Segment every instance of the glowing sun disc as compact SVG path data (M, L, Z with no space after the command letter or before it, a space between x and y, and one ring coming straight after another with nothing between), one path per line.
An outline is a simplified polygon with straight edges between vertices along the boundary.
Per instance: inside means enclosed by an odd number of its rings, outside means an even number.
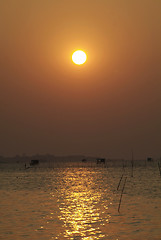
M72 60L75 64L80 65L85 63L87 59L87 56L85 52L81 50L78 50L74 52L72 56Z

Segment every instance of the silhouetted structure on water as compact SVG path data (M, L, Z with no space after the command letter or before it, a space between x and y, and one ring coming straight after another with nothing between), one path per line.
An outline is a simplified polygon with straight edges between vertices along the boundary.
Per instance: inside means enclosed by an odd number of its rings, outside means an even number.
M30 165L30 166L39 164L39 160L31 160Z
M104 158L97 158L96 161L97 159L97 164L101 164L101 163L105 164L106 159Z

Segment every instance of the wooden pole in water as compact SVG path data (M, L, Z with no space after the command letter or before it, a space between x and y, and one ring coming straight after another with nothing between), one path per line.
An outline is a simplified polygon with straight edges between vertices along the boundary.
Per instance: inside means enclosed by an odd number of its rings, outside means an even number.
M132 167L131 172L131 177L133 177L133 172L134 160L133 155L133 151L132 149L132 154L131 167Z
M118 190L122 180L124 174L123 173L118 184L117 189Z
M161 167L159 161L158 162L158 167L160 174L161 177Z
M123 186L121 194L118 208L118 212L120 212L120 208L122 199L122 197L125 186L127 178L126 176L125 178L124 185Z
M122 159L122 166L124 172L125 170L124 159Z

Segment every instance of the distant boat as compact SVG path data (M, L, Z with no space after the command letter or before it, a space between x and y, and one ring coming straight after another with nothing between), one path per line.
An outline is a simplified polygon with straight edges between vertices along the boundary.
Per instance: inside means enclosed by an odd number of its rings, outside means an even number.
M97 164L101 164L101 163L105 164L106 159L104 158L97 158L96 161L97 159Z
M87 159L82 159L82 162L87 162Z
M39 164L39 160L31 160L30 165L30 166Z

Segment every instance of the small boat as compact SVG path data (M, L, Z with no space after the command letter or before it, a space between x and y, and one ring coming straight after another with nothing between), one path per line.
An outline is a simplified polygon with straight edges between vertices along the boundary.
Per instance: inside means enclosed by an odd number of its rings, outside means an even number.
M104 158L97 158L96 161L97 159L97 164L101 164L101 163L105 164L106 159Z

